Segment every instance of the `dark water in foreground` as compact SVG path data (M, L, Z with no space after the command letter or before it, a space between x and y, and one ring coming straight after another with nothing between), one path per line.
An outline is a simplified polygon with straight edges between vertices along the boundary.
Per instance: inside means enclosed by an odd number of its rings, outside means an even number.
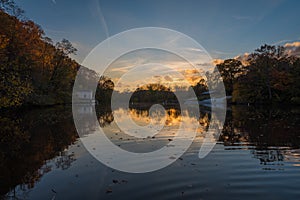
M210 115L209 111L202 110L199 122L203 127L197 134L195 141L186 153L179 159L169 166L158 171L144 174L132 174L120 172L107 167L96 160L87 152L79 140L73 122L71 108L62 107L19 111L18 112L8 111L0 114L0 197L9 199L15 197L19 199L180 199L300 199L300 108L256 108L244 106L232 106L228 112L223 132L213 150L203 159L198 159L198 154L205 128L210 124ZM99 108L97 113L100 126L104 128L107 136L115 143L125 149L141 151L146 150L150 151L168 143L168 139L174 137L169 132L161 133L154 138L142 139L136 139L127 137L116 129L112 112L106 109ZM113 112L126 117L131 116L136 122L142 124L148 122L148 111L133 109L128 111L121 108ZM180 113L170 107L166 125L172 130L180 123ZM81 110L89 116L89 108ZM196 120L191 118L183 120Z

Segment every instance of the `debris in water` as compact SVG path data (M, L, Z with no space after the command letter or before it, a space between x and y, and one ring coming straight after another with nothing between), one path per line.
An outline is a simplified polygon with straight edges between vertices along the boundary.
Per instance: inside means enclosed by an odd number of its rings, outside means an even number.
M107 188L106 191L106 193L112 193L112 189L111 188Z
M119 181L115 179L114 178L113 183L115 183L115 184L119 182Z

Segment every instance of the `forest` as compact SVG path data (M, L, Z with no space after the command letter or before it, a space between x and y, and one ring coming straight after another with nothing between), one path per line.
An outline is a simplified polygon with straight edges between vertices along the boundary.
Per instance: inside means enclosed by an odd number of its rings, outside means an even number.
M7 0L0 0L0 7L0 84L0 108L17 107L26 105L29 106L45 106L71 103L73 85L78 70L81 66L74 60L70 58L70 54L75 54L77 50L72 45L67 39L63 39L55 44L50 38L46 36L42 28L38 25L24 16L24 11L16 5L13 1ZM100 77L98 88L96 95L96 99L104 99L111 90L106 88L111 82L107 77ZM86 72L93 77L97 76L96 72L86 69Z

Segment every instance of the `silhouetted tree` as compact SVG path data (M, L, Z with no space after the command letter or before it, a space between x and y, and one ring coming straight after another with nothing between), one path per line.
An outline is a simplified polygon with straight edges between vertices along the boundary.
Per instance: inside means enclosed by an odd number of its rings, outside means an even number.
M232 95L233 87L234 82L236 81L238 76L241 75L244 70L244 67L240 61L235 59L228 59L221 63L216 66L218 69L223 79L224 84L225 86L227 96L228 95Z

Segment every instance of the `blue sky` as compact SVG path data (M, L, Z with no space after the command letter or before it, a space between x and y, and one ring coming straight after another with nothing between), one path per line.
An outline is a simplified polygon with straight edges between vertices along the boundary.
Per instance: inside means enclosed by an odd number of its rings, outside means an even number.
M110 36L132 28L151 26L169 28L183 33L193 38L198 42L210 53L213 58L230 58L246 52L251 52L264 43L273 44L283 44L300 40L300 21L299 19L300 1L294 0L254 0L250 1L240 0L211 0L207 1L195 0L180 0L133 0L129 1L103 0L75 0L71 1L67 0L28 0L24 1L20 0L16 0L16 3L24 9L27 17L42 26L48 36L55 41L59 41L63 38L70 40L78 50L78 55L74 57L80 63L93 47Z

